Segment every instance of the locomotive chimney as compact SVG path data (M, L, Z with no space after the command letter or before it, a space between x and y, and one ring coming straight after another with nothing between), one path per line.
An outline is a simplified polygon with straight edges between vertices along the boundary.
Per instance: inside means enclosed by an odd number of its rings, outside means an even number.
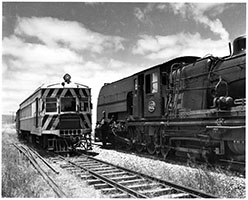
M242 36L237 38L233 41L233 52L232 56L239 55L237 54L245 53L246 51L246 36Z

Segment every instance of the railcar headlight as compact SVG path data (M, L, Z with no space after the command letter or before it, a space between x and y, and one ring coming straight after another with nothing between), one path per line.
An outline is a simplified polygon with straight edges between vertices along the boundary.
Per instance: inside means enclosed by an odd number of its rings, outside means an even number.
M70 82L71 77L68 73L66 74L65 74L63 78L68 85L71 81Z

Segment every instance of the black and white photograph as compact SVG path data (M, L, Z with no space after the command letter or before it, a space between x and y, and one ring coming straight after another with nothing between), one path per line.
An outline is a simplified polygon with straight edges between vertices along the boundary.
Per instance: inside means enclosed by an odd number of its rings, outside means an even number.
M1 198L123 198L158 198L162 199L183 198L219 198L246 198L246 26L246 1L189 2L177 1L135 1L131 2L113 1L2 1L2 32L1 131Z

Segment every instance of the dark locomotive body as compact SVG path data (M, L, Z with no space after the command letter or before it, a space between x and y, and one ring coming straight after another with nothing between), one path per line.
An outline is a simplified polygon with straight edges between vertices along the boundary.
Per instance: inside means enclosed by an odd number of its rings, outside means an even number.
M192 156L197 158L216 159L214 158L231 159L244 161L245 157L245 66L246 62L245 43L245 37L240 37L234 41L234 50L232 55L221 58L210 56L204 58L192 57L179 57L157 66L148 69L118 81L103 86L99 94L97 109L97 120L100 121L102 116L102 111L106 112L107 117L115 120L115 127L110 128L107 134L108 142L124 141L131 147L140 152L146 149L150 154L161 153L165 157L169 154L184 156ZM96 140L101 140L102 136L100 128L96 128Z
M90 88L84 85L70 82L70 80L67 80L68 83L64 82L50 85L44 85L40 87L29 97L21 103L16 115L16 128L19 135L23 138L27 139L31 142L40 144L44 148L50 150L62 152L68 152L79 146L86 150L91 149L91 134L92 130L91 123L91 92ZM65 76L69 79L69 74Z

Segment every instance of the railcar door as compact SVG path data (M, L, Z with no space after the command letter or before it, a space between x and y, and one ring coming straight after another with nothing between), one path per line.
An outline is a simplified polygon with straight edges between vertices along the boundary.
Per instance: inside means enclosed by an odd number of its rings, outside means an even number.
M149 71L145 72L144 77L145 82L144 83L145 88L144 95L144 107L143 105L144 113L144 117L156 117L161 116L161 100L160 87L161 87L159 83L160 83L160 72L159 68L156 68Z
M133 117L136 118L143 118L144 116L144 74L140 74L134 78L134 87L133 104Z

